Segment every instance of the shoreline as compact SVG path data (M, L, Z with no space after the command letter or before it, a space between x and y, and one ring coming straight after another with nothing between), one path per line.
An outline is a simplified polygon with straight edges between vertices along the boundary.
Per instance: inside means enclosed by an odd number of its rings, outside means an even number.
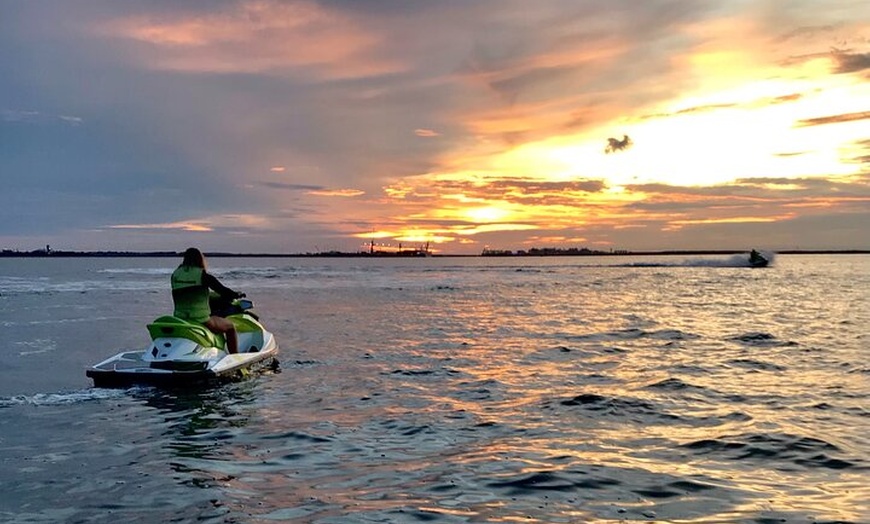
M708 255L733 255L747 253L743 250L661 250L657 251L580 252L549 252L530 253L526 252L510 253L501 252L494 254L422 254L415 252L356 252L294 253L249 253L205 252L208 258L429 258L496 258L585 257L691 256ZM184 253L163 251L154 252L102 251L21 251L5 250L0 253L0 258L179 258ZM774 251L778 255L863 255L870 254L870 249L849 249L847 250L790 250Z

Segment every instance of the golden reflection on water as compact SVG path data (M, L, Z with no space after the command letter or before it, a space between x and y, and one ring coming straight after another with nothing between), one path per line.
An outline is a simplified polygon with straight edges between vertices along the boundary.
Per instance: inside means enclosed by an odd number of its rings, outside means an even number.
M860 522L865 474L844 462L862 460L867 441L855 428L864 419L833 416L824 404L861 410L861 400L838 394L866 390L865 374L832 372L857 359L853 353L831 352L821 336L801 333L803 316L819 312L789 311L779 285L751 280L737 282L725 270L656 268L604 270L589 275L565 269L537 273L514 270L424 290L367 290L366 296L343 296L337 307L332 297L300 306L299 319L314 311L335 321L327 331L321 321L295 328L310 335L301 364L293 364L293 344L285 371L268 382L268 391L245 424L256 426L225 459L236 465L210 465L239 508L263 519L327 519L355 513L375 519L414 519L414 511L449 517L500 522L559 522L663 519L702 522L744 521L748 518L804 519L808 516Z

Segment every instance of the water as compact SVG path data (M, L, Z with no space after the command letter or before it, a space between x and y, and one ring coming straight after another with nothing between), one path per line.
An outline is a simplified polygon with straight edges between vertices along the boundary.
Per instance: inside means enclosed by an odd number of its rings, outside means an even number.
M107 390L91 388L83 369L120 349L140 348L148 342L144 324L172 307L167 284L175 259L0 259L0 522L31 523L517 522L870 522L870 365L867 361L870 318L870 256L779 256L772 268L748 269L734 257L642 258L212 259L212 270L229 286L246 292L281 345L282 372L205 391L167 392L151 389Z

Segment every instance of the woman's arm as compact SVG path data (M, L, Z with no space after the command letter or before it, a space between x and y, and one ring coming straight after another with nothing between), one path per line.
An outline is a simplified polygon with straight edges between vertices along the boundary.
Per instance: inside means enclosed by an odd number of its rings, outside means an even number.
M240 298L241 294L225 286L219 282L217 278L203 271L202 281L206 286L215 291L223 298L228 299Z

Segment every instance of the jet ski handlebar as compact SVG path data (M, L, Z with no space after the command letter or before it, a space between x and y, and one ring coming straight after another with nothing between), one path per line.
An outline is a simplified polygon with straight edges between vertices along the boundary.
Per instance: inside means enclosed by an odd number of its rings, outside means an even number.
M218 295L214 295L209 298L209 304L212 315L220 316L224 317L253 309L253 302L245 298L246 294L242 293L238 293L235 298L222 297Z

